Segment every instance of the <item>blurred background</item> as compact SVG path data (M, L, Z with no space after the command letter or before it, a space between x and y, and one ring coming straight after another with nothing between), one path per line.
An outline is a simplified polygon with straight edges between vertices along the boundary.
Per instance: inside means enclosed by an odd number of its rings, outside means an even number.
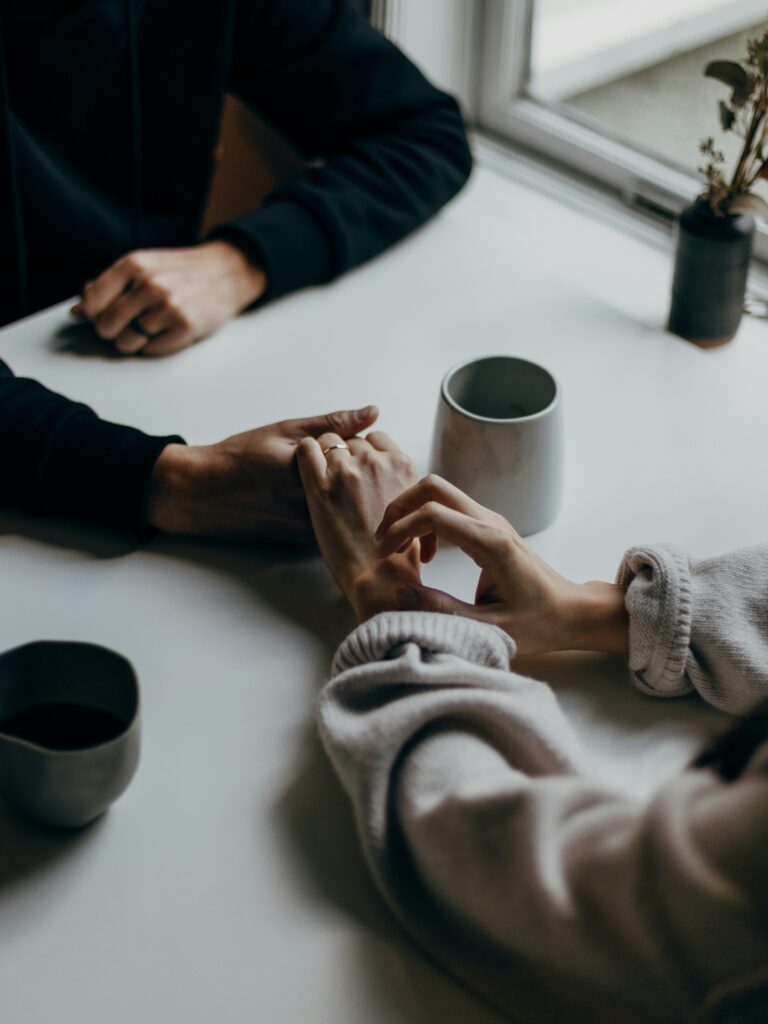
M693 171L699 165L698 146L700 139L713 134L729 157L736 155L738 139L720 136L716 115L717 99L728 97L725 87L703 77L703 69L711 59L740 59L745 53L746 39L763 33L768 12L768 0L594 0L535 0L529 88L532 97L563 104L571 115L583 118L603 132Z

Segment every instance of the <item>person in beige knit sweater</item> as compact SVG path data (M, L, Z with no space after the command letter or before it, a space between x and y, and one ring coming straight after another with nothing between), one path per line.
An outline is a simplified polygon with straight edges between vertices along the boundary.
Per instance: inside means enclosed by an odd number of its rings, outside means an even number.
M510 525L437 477L417 482L412 464L384 434L345 443L334 434L301 442L297 458L322 555L362 623L340 647L318 705L320 731L328 754L352 802L365 855L376 883L403 924L430 955L515 1021L539 1023L671 1024L678 1021L766 1022L768 1015L768 713L768 546L697 563L671 546L635 547L624 557L616 582L573 583L556 573L525 544ZM588 763L550 688L510 669L514 655L562 649L624 652L635 684L645 693L670 698L695 690L718 708L747 718L644 805L626 798L590 774ZM430 561L442 539L460 546L481 568L476 602L470 606L420 585L419 561Z

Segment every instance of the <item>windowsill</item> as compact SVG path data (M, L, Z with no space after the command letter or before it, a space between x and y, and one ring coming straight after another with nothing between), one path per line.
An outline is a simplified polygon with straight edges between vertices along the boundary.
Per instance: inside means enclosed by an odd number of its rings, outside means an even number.
M619 230L658 250L671 254L674 246L674 218L665 214L633 208L614 192L573 175L481 130L475 130L472 134L473 149L479 163L502 176L551 198L565 206ZM768 300L768 268L754 260L749 281L749 294L763 300Z

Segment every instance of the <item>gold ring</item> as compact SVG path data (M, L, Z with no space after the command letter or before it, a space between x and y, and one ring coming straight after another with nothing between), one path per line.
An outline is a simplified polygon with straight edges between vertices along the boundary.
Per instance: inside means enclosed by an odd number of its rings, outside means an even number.
M348 451L350 450L348 445L341 443L343 444L335 444L330 446L323 451L323 456L327 455L330 451L337 450L344 450Z

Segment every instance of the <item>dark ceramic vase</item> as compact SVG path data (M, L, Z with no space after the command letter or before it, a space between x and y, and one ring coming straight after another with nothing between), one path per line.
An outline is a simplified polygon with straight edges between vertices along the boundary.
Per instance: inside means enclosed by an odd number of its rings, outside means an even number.
M703 347L713 347L732 340L738 329L742 315L755 228L754 218L746 214L716 215L704 201L699 199L681 213L678 225L676 255L669 326L670 331Z

